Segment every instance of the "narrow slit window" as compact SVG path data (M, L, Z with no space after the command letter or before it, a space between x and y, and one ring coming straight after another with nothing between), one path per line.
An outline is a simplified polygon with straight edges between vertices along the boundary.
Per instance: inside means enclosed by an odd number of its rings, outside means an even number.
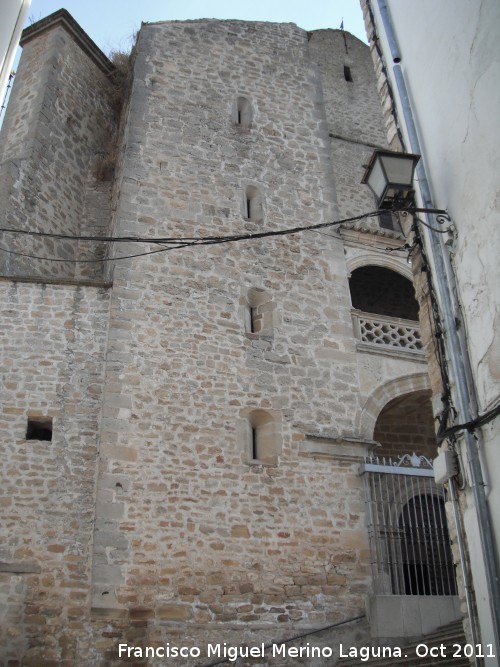
M273 336L275 305L269 293L261 288L251 288L245 294L241 302L244 309L243 316L245 327L245 332L252 335L253 339L256 335L263 336Z
M270 320L271 315L271 311L268 311L268 318L265 317L266 313L265 307L261 308L259 305L254 307L250 307L250 325L251 333L267 333L269 334L272 327L272 323Z
M353 81L350 67L348 66L344 66L344 77L347 82L351 82Z
M28 417L26 436L26 440L52 441L52 417Z
M249 308L250 314L250 333L256 333L256 310L255 308L250 306Z
M251 429L251 437L252 455L252 459L254 460L258 459L257 435L257 429L253 427Z
M240 128L245 129L249 128L251 124L252 120L252 108L249 100L245 97L238 97L236 101L235 117L234 118L236 123Z
M276 465L278 461L278 456L281 450L279 428L278 423L274 416L264 410L258 409L253 411L248 415L247 420L248 429L247 432L247 456L250 461L262 463L269 465Z
M258 188L254 186L248 186L245 191L245 200L244 205L245 209L244 213L247 220L258 221L262 221L263 217L263 201L262 196Z

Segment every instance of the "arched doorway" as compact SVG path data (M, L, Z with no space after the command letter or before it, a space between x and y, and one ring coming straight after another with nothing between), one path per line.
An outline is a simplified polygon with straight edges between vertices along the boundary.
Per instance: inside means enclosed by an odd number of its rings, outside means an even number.
M443 596L456 595L455 575L446 518L444 489L435 485L431 460L437 455L432 411L429 390L421 390L392 398L378 414L373 437L379 444L374 456L365 460L364 473L375 593L385 595Z
M404 506L399 518L399 528L401 532L401 563L403 578L404 594L409 595L456 595L457 592L444 503L443 499L433 492L414 496Z
M406 454L416 454L425 456L431 460L437 456L437 449L430 390L422 390L404 394L391 400L383 407L376 421L373 438L381 445L377 448L377 455L396 458Z

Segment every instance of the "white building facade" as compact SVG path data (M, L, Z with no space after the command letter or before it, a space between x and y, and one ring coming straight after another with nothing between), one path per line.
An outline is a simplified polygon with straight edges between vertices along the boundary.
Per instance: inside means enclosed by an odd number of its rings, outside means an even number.
M32 0L6 0L2 4L2 20L0 26L0 102L2 104L12 70L21 32Z
M434 413L442 419L442 445L456 450L460 470L457 485L472 585L477 610L477 639L485 644L498 642L498 560L500 533L500 467L497 453L500 442L498 414L500 377L499 314L500 271L497 259L499 243L499 180L500 148L497 126L500 115L500 46L498 42L500 6L492 0L481 2L411 2L407 0L369 0L362 3L379 80L379 89L384 101L391 145L394 149L423 155L418 175L417 206L447 210L450 220L440 227L434 215L423 221L450 233L438 234L424 226L420 227L442 317L452 410L445 414L438 384L434 388ZM498 665L498 657L486 659L487 664ZM473 422L467 430L452 427Z

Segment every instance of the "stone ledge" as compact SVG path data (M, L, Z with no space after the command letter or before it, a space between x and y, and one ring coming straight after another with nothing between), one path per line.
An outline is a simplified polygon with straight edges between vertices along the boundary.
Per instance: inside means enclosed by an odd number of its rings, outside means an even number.
M91 607L91 619L108 619L123 620L128 619L128 609L107 607Z
M0 573L23 574L37 574L41 573L41 566L36 563L26 561L16 562L8 562L0 561Z
M425 350L410 350L393 346L368 343L357 341L356 344L356 351L362 353L376 354L386 356L392 357L396 356L405 358L418 363L426 364Z
M299 443L299 455L304 456L318 458L332 458L346 460L355 462L359 462L375 448L379 446L379 442L352 437L336 437L313 434L304 434L305 439Z
M41 277L22 275L0 275L0 282L14 282L29 283L47 285L64 285L82 287L93 287L97 289L108 289L112 287L112 283L105 281L82 279L51 278L45 276Z

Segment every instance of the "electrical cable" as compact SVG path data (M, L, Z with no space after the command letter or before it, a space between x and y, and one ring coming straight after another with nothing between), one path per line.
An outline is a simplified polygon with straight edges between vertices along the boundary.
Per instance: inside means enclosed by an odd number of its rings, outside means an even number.
M39 256L6 249L0 246L0 251L11 254L27 258L53 262L73 264L85 264L112 261L117 261L123 259L128 259L146 256L158 253L194 245L191 243L187 243L174 246L164 247L151 251L117 257L111 257L87 260L79 259L75 260L46 257Z
M158 238L136 237L111 237L75 236L45 232L37 232L4 228L0 228L0 232L28 235L35 237L42 237L81 241L90 241L104 243L126 242L131 243L145 243L161 245L169 245L155 250L123 256L88 260L74 260L39 256L15 251L0 247L0 251L34 259L57 262L76 263L92 263L134 258L191 246L210 245L290 235L306 231L313 231L351 222L355 222L366 218L378 216L380 211L373 211L361 215L337 221L333 221L306 226L301 226L279 230L272 230L247 234L242 234L222 236L192 237L162 237Z
M453 405L450 379L448 365L446 359L446 354L444 336L444 331L441 320L437 296L430 275L428 259L426 255L419 229L417 224L414 224L412 228L414 235L414 245L419 247L423 262L421 271L426 274L429 293L429 300L430 304L429 313L429 320L431 327L434 350L440 371L443 393L441 398L444 406L442 414L439 420L438 432L436 438L439 445L442 442L441 435L447 428L449 418L456 415L456 411Z
M455 425L447 429L440 434L440 440L437 441L439 445L444 439L448 438L458 432L466 430L470 432L485 425L493 420L500 415L500 403L485 413L470 421L462 424Z
M321 229L341 224L345 224L358 221L365 218L379 216L382 211L376 210L356 216L344 219L311 225L303 226L299 226L282 230L272 230L247 234L239 234L223 236L189 237L156 237L118 236L117 237L103 236L90 236L82 235L78 236L58 233L34 231L0 227L0 232L27 235L37 237L44 237L68 240L108 242L112 243L119 242L175 243L184 242L188 243L203 242L220 242L285 235L306 231Z

